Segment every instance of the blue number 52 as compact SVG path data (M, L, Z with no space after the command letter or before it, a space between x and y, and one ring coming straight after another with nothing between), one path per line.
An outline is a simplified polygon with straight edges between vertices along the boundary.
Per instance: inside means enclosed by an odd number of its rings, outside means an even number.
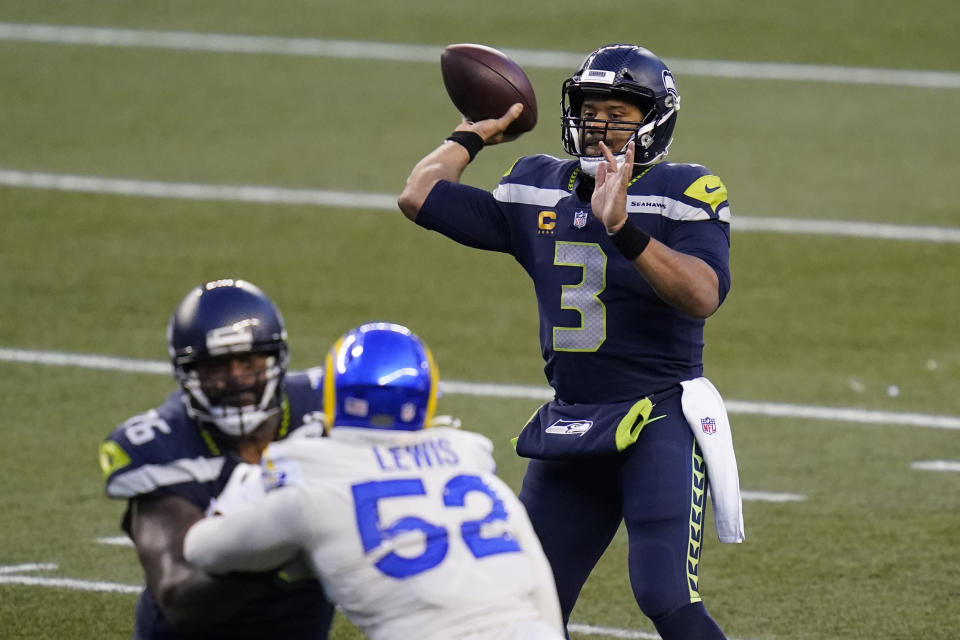
M364 551L368 553L403 532L421 531L426 539L423 553L414 557L405 557L391 551L374 564L384 574L400 579L407 578L431 569L443 561L449 549L449 534L447 529L415 516L402 517L385 527L379 519L378 501L390 498L427 495L422 480L417 477L356 484L352 486L357 525ZM474 557L480 558L495 554L521 551L519 545L507 532L497 536L484 537L481 532L483 525L507 520L507 513L500 498L478 475L457 475L444 486L443 503L445 507L464 507L466 494L477 492L487 495L491 501L491 510L483 519L462 522L459 533Z

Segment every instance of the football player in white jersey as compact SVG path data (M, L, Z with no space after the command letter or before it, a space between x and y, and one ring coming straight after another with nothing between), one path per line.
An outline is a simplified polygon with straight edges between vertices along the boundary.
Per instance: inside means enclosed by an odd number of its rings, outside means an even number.
M404 326L373 322L350 331L331 348L324 374L325 409L330 437L300 437L268 446L260 466L239 467L218 502L219 513L196 523L185 536L184 551L187 560L213 573L268 570L304 560L320 579L329 598L372 640L469 638L473 640L562 640L565 635L552 573L524 509L510 488L495 475L491 441L484 436L443 425L434 416L437 393L437 372L429 349Z

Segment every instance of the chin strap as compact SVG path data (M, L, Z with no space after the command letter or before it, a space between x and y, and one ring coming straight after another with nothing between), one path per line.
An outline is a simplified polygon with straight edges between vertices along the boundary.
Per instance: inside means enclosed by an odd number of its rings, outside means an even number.
M606 162L605 158L601 156L582 156L579 158L581 170L586 174L595 178L600 164ZM621 153L614 156L617 162L618 168L624 164L625 160L625 155Z

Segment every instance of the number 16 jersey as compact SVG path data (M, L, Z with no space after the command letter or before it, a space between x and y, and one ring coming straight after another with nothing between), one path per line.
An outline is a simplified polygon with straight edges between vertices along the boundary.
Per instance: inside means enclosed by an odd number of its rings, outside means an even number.
M589 201L578 198L578 184L585 179L577 162L540 155L521 158L501 180L494 192L442 180L432 189L415 222L467 246L512 254L533 280L539 307L541 352L545 362L545 373L559 400L569 403L609 403L639 398L702 375L703 322L663 302L634 266L613 246L602 223L593 216ZM704 260L717 273L721 303L730 287L729 252L729 208L726 189L721 180L701 165L662 162L644 170L632 179L627 192L627 213L632 223L669 248Z

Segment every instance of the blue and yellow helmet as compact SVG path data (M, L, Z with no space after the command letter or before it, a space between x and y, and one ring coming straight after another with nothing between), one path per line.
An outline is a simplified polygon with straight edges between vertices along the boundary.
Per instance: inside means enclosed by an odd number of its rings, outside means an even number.
M417 430L430 427L436 407L438 374L430 349L407 328L397 324L378 322L362 325L348 332L333 345L327 356L324 377L324 399L326 423L329 427L356 427L401 430Z

